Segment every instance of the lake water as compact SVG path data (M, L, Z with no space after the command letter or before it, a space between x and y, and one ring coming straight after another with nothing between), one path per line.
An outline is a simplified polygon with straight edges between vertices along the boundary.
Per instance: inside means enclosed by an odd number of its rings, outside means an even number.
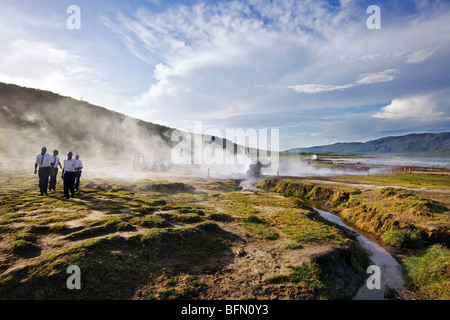
M391 157L362 158L332 158L326 159L339 163L355 164L380 165L420 166L442 168L450 168L450 156L393 156Z

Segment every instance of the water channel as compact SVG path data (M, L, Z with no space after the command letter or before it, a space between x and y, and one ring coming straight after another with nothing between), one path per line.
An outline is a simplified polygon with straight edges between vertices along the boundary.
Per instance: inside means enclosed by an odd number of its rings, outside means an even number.
M362 286L361 286L353 300L384 300L385 291L386 285L392 288L401 289L405 289L405 283L400 268L400 266L396 259L384 248L378 244L347 225L340 217L331 213L319 209L315 209L322 217L329 221L339 225L353 232L363 248L368 251L373 264L380 268L381 274L380 289L369 289L365 282ZM368 276L372 274L371 272Z
M386 286L397 289L397 291L405 288L405 282L402 275L399 264L395 258L383 247L346 224L340 217L329 212L314 208L324 219L341 226L345 228L355 235L362 247L369 253L372 263L379 268L381 277L380 282L380 289L369 289L366 283L362 285L353 299L354 300L384 300L385 296ZM253 186L253 184L243 180L240 185L244 190L263 191ZM307 201L310 206L315 207L314 203L310 203ZM371 272L368 276L372 274Z

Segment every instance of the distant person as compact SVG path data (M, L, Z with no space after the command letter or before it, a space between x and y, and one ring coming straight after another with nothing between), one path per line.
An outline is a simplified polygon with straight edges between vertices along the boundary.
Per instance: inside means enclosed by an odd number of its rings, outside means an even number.
M144 156L140 156L139 161L139 166L141 171L145 171L146 169L146 162Z
M79 155L77 155L76 154L75 159L77 162L77 172L75 181L74 186L75 191L78 191L79 189L80 182L83 166L83 164L81 160Z
M133 164L133 170L135 170L136 172L138 165L138 157L135 153L132 158Z
M67 159L64 160L63 173L62 171L63 185L64 195L65 199L69 199L71 197L69 196L74 197L75 193L75 181L77 174L78 162L76 159L72 158L73 154L72 152L68 152Z
M40 196L47 196L48 185L51 172L52 168L51 166L52 162L52 157L47 152L47 148L43 147L40 154L37 155L35 161L35 167L34 174L38 174L39 180Z
M261 176L261 168L267 168L271 166L271 162L268 162L270 163L263 165L258 159L256 163L257 164L252 164L250 165L248 170L246 173L247 178L250 179L259 179Z
M58 169L58 165L62 170L62 167L60 159L58 155L59 155L59 151L54 149L52 159L52 165L51 163L52 168L50 177L49 188L50 191L55 191L56 186L57 182Z

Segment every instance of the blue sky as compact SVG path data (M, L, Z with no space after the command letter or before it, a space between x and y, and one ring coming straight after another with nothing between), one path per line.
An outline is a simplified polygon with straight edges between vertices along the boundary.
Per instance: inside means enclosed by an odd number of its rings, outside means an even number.
M206 1L188 0L173 1L161 0L132 1L0 0L0 81L54 92L93 103L140 119L192 131L194 121L202 121L204 127L224 131L228 128L278 128L280 132L280 149L353 141L364 141L390 135L401 135L416 132L438 132L450 130L450 1L427 0L362 1L350 0L271 0ZM370 15L366 11L371 4L381 8L381 30L369 30L365 24ZM81 30L67 29L66 22L70 15L66 11L70 5L78 5L81 11Z

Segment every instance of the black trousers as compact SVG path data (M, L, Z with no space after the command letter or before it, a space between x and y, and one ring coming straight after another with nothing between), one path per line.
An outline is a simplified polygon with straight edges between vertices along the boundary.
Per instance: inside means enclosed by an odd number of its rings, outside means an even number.
M78 190L79 188L81 175L82 173L81 171L76 173L75 184L74 183L75 187L75 190Z
M75 187L74 187L76 175L78 173L74 172L64 172L63 187L64 192L64 196L65 198L74 197L75 191ZM70 196L69 194L70 191Z
M39 168L38 172L39 182L40 193L43 194L47 194L49 179L51 172L52 167L47 167L43 168Z
M57 167L53 167L51 172L49 185L49 189L52 190L52 189L55 190L57 182L58 169Z

